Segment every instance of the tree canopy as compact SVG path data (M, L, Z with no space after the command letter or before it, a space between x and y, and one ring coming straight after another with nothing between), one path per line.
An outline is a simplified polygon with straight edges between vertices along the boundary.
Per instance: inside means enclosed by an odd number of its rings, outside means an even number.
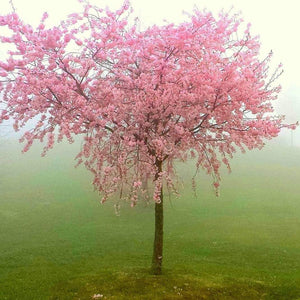
M118 11L99 8L86 3L82 13L74 13L55 27L46 27L47 12L36 29L26 23L15 13L0 17L0 25L9 28L11 35L0 36L1 42L12 44L8 59L0 61L0 67L2 103L5 107L1 113L0 121L13 118L15 130L19 130L28 120L36 118L36 126L26 132L20 141L25 142L24 152L28 150L35 140L45 142L44 153L65 137L72 143L74 135L84 135L83 147L77 157L79 163L83 162L94 175L94 187L103 194L102 202L111 194L124 189L130 192L131 204L135 204L145 176L154 179L155 185L153 196L155 201L160 201L160 194L163 181L172 186L174 160L186 160L190 155L196 159L196 168L202 168L212 175L214 186L218 187L220 179L219 169L222 162L230 169L229 160L237 148L244 149L262 148L265 140L277 136L282 127L292 127L283 123L283 117L274 114L272 103L277 97L281 87L273 83L281 73L281 65L272 73L268 72L272 53L262 60L259 52L260 44L258 38L250 34L250 25L245 26L239 15L222 12L216 17L211 12L195 10L183 23L158 26L154 25L144 30L139 30L138 22L131 18L132 9L127 0ZM159 170L158 165L163 163L163 168Z

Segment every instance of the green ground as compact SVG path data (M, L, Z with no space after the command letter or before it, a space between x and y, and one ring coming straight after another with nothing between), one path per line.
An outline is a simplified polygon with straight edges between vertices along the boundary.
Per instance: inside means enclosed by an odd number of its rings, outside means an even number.
M264 150L240 155L232 162L233 174L224 174L219 198L215 197L209 177L199 176L198 199L193 196L189 179L191 166L180 167L180 175L186 182L179 199L166 200L164 275L156 277L149 274L154 224L153 206L141 205L133 209L127 206L122 207L120 217L116 216L111 202L100 206L98 195L92 191L89 173L83 169L73 169L73 159L77 145L59 145L44 158L39 157L37 147L25 155L20 154L14 142L0 142L0 299L67 299L92 299L93 294L101 294L106 299L300 299L300 149L269 146Z

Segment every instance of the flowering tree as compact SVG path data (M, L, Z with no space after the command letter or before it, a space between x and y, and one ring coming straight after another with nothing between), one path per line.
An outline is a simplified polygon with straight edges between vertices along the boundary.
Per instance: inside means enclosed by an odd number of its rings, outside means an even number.
M36 119L36 126L25 133L21 140L25 143L24 152L28 150L34 141L45 141L44 153L65 137L72 143L74 135L84 135L83 146L77 157L79 163L83 163L94 175L93 185L103 195L102 202L106 201L111 194L118 192L121 198L126 191L133 206L143 192L143 181L150 178L153 182L153 199L155 203L155 234L152 266L154 274L161 274L163 242L163 186L173 187L174 160L185 160L191 156L196 158L196 168L202 168L212 175L214 187L218 189L220 178L219 169L222 162L230 169L228 160L238 148L262 148L265 139L276 137L282 127L291 127L282 123L283 117L273 115L272 101L276 99L280 87L272 85L282 71L280 65L272 75L268 73L271 54L261 61L259 54L259 40L249 34L249 26L241 30L242 21L238 16L221 13L216 19L211 13L195 10L185 23L154 26L140 31L130 17L132 9L126 1L120 10L115 11L105 10L85 3L83 13L74 13L57 26L51 28L45 27L46 13L37 28L24 23L16 13L0 17L0 25L10 28L11 35L1 36L1 43L11 43L8 60L0 62L0 67L2 102L5 106L1 113L0 121L13 118L15 131L32 119Z

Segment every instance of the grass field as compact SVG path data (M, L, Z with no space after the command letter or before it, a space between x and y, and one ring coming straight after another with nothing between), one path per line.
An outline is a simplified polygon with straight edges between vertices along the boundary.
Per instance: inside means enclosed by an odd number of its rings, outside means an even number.
M0 149L0 299L68 299L92 299L93 294L102 294L104 299L300 299L300 150L295 148L285 148L270 144L266 149L237 156L232 163L233 172L229 175L224 172L220 197L216 198L208 177L200 174L196 199L191 189L191 164L180 165L180 176L185 183L180 198L166 198L165 217L164 274L158 277L150 275L149 270L151 261L154 220L153 206L142 204L134 208L122 204L120 217L115 215L112 201L100 206L99 197L90 184L90 174L82 168L74 169L73 159L78 145L59 145L44 158L39 157L40 150L37 146L25 155L20 154L20 148L12 141L1 141Z

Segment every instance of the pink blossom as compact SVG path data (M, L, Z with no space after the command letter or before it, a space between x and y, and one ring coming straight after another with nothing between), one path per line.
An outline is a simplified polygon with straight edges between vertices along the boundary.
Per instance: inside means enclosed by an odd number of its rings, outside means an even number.
M44 22L49 15L44 14L37 29L22 21L15 13L0 17L0 26L9 26L12 36L0 36L1 43L10 43L17 50L8 52L8 59L0 59L0 90L2 94L0 122L9 118L14 120L16 131L31 119L38 119L35 126L25 134L22 140L25 144L24 152L28 151L35 140L45 141L44 154L58 142L66 138L71 144L77 134L84 137L77 159L77 163L83 163L94 176L93 185L103 196L102 202L106 202L111 194L127 192L133 206L137 203L148 179L151 183L153 201L160 203L164 184L173 189L176 182L175 160L185 161L190 153L194 159L197 169L201 168L211 175L215 190L219 188L221 163L230 170L229 161L237 150L261 148L266 140L277 136L283 127L294 129L297 124L285 124L282 118L275 115L271 103L277 99L280 89L274 79L280 77L282 65L278 66L273 75L269 76L268 71L272 52L263 60L259 54L260 43L256 37L252 37L249 24L239 39L235 34L241 27L243 20L236 15L221 13L216 18L211 12L195 10L187 21L177 24L155 25L143 30L128 19L132 9L127 0L118 11L95 7L85 1L82 14L73 13L60 26L45 29ZM76 52L69 52L68 43L73 40L79 46Z
M135 181L133 184L134 187L137 188L141 187L142 183L141 181Z

